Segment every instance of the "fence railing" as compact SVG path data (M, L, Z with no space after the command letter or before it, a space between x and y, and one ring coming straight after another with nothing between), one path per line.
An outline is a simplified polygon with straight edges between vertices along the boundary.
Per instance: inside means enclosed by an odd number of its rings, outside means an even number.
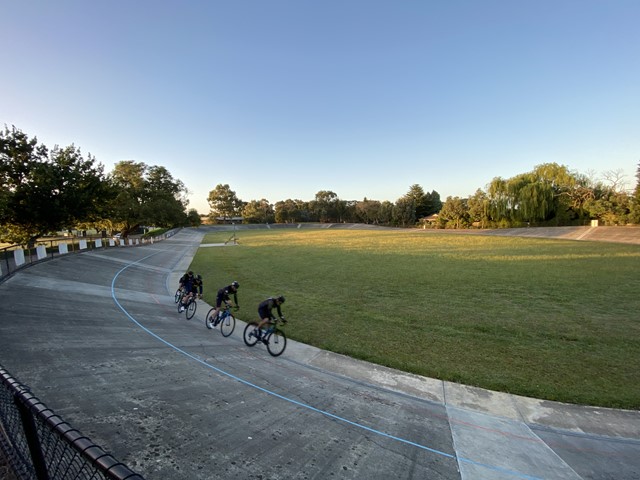
M97 237L60 237L39 240L28 246L20 245L12 245L0 249L0 283L17 271L33 264L67 254L99 249L138 246L157 242L170 237L179 230L171 230L161 235L153 237L132 237L124 239Z
M0 364L0 450L16 478L20 480L74 480L78 479L145 480L142 476L134 472L79 432L48 408L23 385L16 380Z

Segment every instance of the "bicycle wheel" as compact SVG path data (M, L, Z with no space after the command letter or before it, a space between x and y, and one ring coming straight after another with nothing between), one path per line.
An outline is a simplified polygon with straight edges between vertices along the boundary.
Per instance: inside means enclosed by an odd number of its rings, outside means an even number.
M209 329L213 329L214 327L213 322L210 318L215 310L215 307L209 310L205 318L205 324L208 330Z
M270 354L275 357L280 356L285 350L287 341L285 333L281 330L276 328L273 332L268 335L267 339L267 349Z
M186 310L186 316L187 320L190 320L194 315L197 308L197 303L196 301L192 299L188 304Z
M177 289L175 295L175 303L177 303L181 300L182 296L182 292L181 289Z
M230 312L220 321L220 329L221 333L224 337L228 337L232 334L234 330L236 325L236 321L234 317ZM254 338L256 337L251 337Z
M255 345L258 341L257 337L253 336L252 334L257 327L258 323L254 321L247 324L244 330L243 338L246 345L251 347Z

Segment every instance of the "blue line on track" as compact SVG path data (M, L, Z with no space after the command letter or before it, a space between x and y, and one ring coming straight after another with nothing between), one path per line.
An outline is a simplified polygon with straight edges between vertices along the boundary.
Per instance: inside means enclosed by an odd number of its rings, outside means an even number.
M115 294L115 283L119 275L127 269L161 252L155 252L136 261L124 267L116 273L112 280L111 287L112 298L116 304L131 321L143 330L167 346L204 366L243 384L290 403L333 419L367 431L383 437L416 447L447 458L456 459L461 462L485 468L527 480L544 480L539 477L524 474L500 467L486 464L462 457L460 457L407 440L372 428L298 401L259 386L214 366L170 343L137 321L119 302Z

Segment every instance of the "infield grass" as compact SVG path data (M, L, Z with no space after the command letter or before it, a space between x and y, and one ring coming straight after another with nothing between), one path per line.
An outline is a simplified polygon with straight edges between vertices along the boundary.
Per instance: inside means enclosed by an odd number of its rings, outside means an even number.
M288 337L327 350L424 376L543 399L608 407L640 409L640 247L634 245L425 232L416 230L373 230L280 229L276 230L239 230L240 245L199 249L190 268L204 276L206 302L214 303L216 290L236 279L240 284L240 319L247 321L257 318L257 303L270 296L284 294L287 300L283 308L289 322L286 328ZM219 243L229 239L229 231L208 234L202 243Z

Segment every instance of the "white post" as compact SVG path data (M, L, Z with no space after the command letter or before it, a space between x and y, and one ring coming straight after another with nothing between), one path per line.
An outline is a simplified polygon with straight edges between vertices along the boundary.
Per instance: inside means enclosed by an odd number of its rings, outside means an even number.
M58 246L60 255L61 254L67 254L68 252L68 245L65 243L60 243Z
M25 261L24 250L22 249L18 249L14 251L14 258L16 266L24 265Z
M38 245L36 248L37 256L38 260L42 260L42 259L46 258L47 253L46 252L46 247L43 245Z

